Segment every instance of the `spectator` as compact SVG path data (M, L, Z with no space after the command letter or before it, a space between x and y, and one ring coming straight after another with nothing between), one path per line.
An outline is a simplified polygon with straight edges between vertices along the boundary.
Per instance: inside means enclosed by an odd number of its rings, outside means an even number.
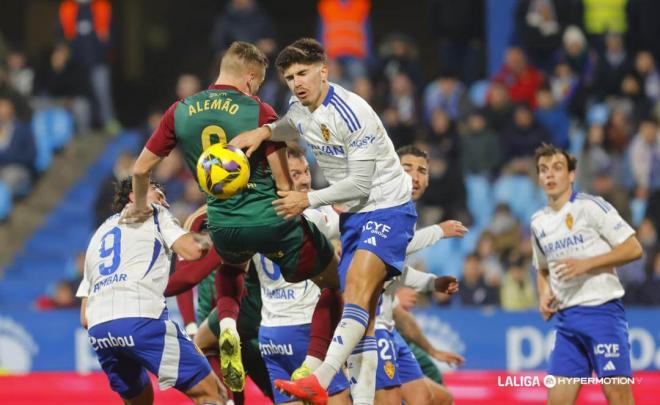
M184 181L183 192L181 197L171 204L171 208L170 210L175 217L178 218L181 223L185 223L186 218L192 214L195 210L205 203L206 199L206 195L202 192L201 192L198 184L196 180L192 178L189 178Z
M32 176L34 173L33 163L36 156L36 149L33 136L30 125L20 121L16 117L13 102L8 98L0 98L0 181L6 184L13 196L26 192L30 185Z
M424 80L422 69L419 60L419 51L413 40L405 34L394 33L387 36L379 48L379 56L381 60L377 82L378 87L387 86L394 76L399 73L402 73L409 77L413 84L416 92L418 92L423 88Z
M608 152L620 156L622 155L628 143L633 130L630 120L623 108L619 105L614 105L607 122L605 126L605 143Z
M443 73L438 79L428 84L424 92L424 111L426 123L430 123L433 112L438 109L442 109L453 120L459 119L463 114L467 107L468 103L465 89L454 74L450 73Z
M635 194L638 198L645 199L649 197L653 185L651 182L653 174L658 178L658 175L653 173L660 164L660 134L657 122L651 118L647 118L640 124L638 133L631 142L629 148L628 157L631 166L636 188Z
M256 0L231 0L227 5L224 13L216 17L213 26L210 40L214 53L218 55L230 46L233 41L244 41L253 43L261 49L265 51L271 48L274 50L276 46L275 39L275 33L271 17L262 9Z
M503 139L503 148L506 161L516 158L527 158L533 156L535 149L544 142L550 142L550 136L546 129L536 120L530 108L524 104L520 104L515 107L513 117L513 122L505 132Z
M593 88L595 94L599 100L603 100L610 95L618 94L620 90L620 85L625 75L632 70L632 66L628 58L624 47L623 38L617 34L608 34L606 38L606 47L604 55L600 58L596 68L594 79Z
M488 231L493 235L493 239L496 251L500 252L509 251L515 251L518 247L520 243L521 237L520 225L513 215L510 207L505 203L499 203L496 207L493 217L488 227Z
M582 83L590 85L595 67L595 57L589 49L585 36L581 30L575 26L570 26L565 29L562 40L563 46L560 52L560 63L566 63L577 76Z
M368 104L372 105L374 101L373 98L373 87L371 82L368 77L357 77L353 82L352 88L354 92L365 100Z
M500 290L500 301L503 309L511 311L517 311L535 309L537 305L536 293L529 270L529 267L521 260L510 264L504 277Z
M627 24L626 5L626 1L614 0L582 0L582 5L583 25L591 43L593 43L598 51L602 53L603 47L603 36L609 33L613 33L620 36L626 32L628 28Z
M503 268L496 249L494 235L489 231L483 231L477 244L476 253L478 255L481 265L484 270L484 276L488 285L499 285L503 275Z
M42 296L38 298L35 303L38 310L68 309L77 307L79 304L75 296L74 288L73 288L68 280L61 280L56 284L52 296Z
M605 135L604 128L598 124L593 124L587 131L585 146L579 159L579 163L577 167L577 182L579 186L586 189L591 186L593 179L598 171L602 171L604 168L609 169L608 174L614 177L616 173L615 170L615 159L606 151L605 144Z
M643 82L632 72L625 75L621 83L621 97L615 100L632 120L633 125L638 125L641 120L650 115L652 107L651 101L646 96L643 89Z
M429 135L427 139L437 153L448 159L450 165L455 165L459 162L460 154L460 141L455 122L450 117L443 109L438 108L432 112L431 116L430 129Z
M630 206L630 199L628 195L628 191L620 184L617 184L611 172L612 172L611 168L604 166L597 170L589 186L589 190L595 195L600 196L610 203L619 213L624 220L628 223L632 223L632 218Z
M15 89L14 89L9 81L9 75L3 64L0 62L0 98L10 99L14 107L16 117L21 121L28 122L31 118L31 113L32 113L28 98L24 96Z
M487 286L483 276L483 271L480 264L478 256L474 254L469 254L465 259L463 267L463 276L460 282L460 288L457 294L461 304L465 306L474 306L497 305L499 300L499 295L496 288Z
M371 51L371 29L369 18L371 7L371 0L319 0L317 7L320 18L320 41L324 46L329 59L336 59L343 67L347 78L351 83L355 78L367 75L367 65Z
M388 97L386 110L384 113L384 122L391 131L390 135L396 147L409 144L413 142L415 137L419 119L418 106L413 86L409 78L404 73L399 73L392 77L390 88L390 93Z
M74 63L71 57L71 49L64 43L57 43L53 49L47 63L37 72L35 94L38 98L35 102L36 106L47 107L54 104L61 105L72 112L78 133L84 134L88 133L91 127L91 109L88 97L89 91L89 83L82 68Z
M25 97L30 97L33 91L34 71L28 64L26 55L22 51L14 49L10 51L7 56L8 77L10 85L20 94Z
M500 143L497 135L488 128L486 120L482 112L474 111L468 115L467 120L466 127L460 137L460 160L465 174L485 174L489 176L494 176L501 161Z
M536 118L549 133L553 144L564 149L568 149L569 145L569 136L570 120L565 105L556 102L550 89L546 87L542 87L537 93L536 98L538 106L534 114Z
M557 103L566 107L570 115L580 120L584 115L587 95L585 87L578 77L567 63L560 62L555 66L553 74L549 80L549 85L554 99Z
M647 51L642 51L637 54L635 60L635 73L642 79L643 90L644 94L654 103L660 101L660 74L657 69L655 61L652 54Z
M649 258L649 266L651 274L645 282L639 287L635 291L634 303L645 306L656 306L660 305L660 294L657 293L660 291L660 251L651 258Z
M200 79L196 76L192 74L182 74L177 78L176 88L175 92L178 99L184 99L201 91L201 84Z
M510 98L514 103L520 103L524 102L528 104L533 108L536 107L535 94L538 89L543 83L543 75L527 62L525 55L521 49L516 47L512 47L507 50L504 64L493 78L493 80L502 83L507 87Z
M482 51L484 39L484 2L480 0L431 0L429 12L431 31L438 43L440 70L457 72L464 83L470 84L483 74L483 68L479 62L480 55Z
M107 0L64 0L60 3L59 16L59 26L61 37L70 47L72 51L72 59L75 66L83 71L89 82L96 106L100 124L107 131L113 133L119 131L119 122L115 119L114 104L111 89L111 70L109 65L111 52L113 47L112 4Z
M540 68L546 72L550 72L555 54L561 43L561 28L553 2L550 0L520 0L515 12L515 21L517 37L522 44L533 65Z
M486 105L483 111L487 121L487 126L497 133L498 136L501 136L507 128L512 118L512 107L510 98L506 87L503 83L493 82L490 87Z

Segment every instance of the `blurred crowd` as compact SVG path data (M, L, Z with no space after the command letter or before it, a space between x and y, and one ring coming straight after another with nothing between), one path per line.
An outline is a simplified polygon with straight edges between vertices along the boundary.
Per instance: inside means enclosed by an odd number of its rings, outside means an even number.
M372 38L370 12L374 4L368 0L318 0L319 38L329 51L330 80L359 94L377 110L396 147L414 143L430 153L430 187L418 207L420 226L458 218L472 229L464 240L444 241L411 260L414 267L441 274L452 274L461 279L460 293L451 299L438 293L429 299L443 305L498 306L508 310L536 309L535 272L532 268L528 225L532 213L546 203L537 185L532 151L544 141L564 147L578 157L577 189L605 197L636 230L645 252L643 259L618 270L627 289L626 302L633 305L660 305L660 251L656 234L660 223L660 55L659 30L660 2L641 0L519 0L512 15L514 31L500 68L492 74L485 74L484 0L430 0L427 22L436 53L437 69L429 75L420 59L420 44L395 27L376 44ZM276 43L276 25L256 0L230 0L225 11L218 16L208 42L218 56L234 39L255 42L272 60L285 44ZM179 155L175 153L159 166L156 179L166 184L175 215L182 219L204 200ZM260 96L283 114L291 96L272 67L260 91ZM203 88L216 77L201 77L186 73L179 76L175 95L180 99ZM133 155L125 155L116 163L115 174L118 178L129 173ZM108 215L108 195L101 195L96 209L98 222ZM147 137L163 112L154 108L143 131ZM314 185L324 185L317 171ZM216 74L217 60L209 70ZM421 298L411 293L410 300Z

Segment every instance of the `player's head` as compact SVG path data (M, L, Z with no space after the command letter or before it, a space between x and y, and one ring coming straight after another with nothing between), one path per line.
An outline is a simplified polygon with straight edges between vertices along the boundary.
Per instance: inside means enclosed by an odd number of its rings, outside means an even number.
M288 165L290 174L293 181L295 191L306 192L311 190L311 176L309 166L303 150L298 146L292 145L287 148Z
M239 41L234 41L224 54L220 63L220 74L228 76L240 81L241 86L240 90L252 95L257 93L265 77L266 69L268 65L268 60L265 54L254 45L250 43Z
M548 197L552 199L555 199L572 192L572 185L575 179L577 160L566 151L553 145L544 143L535 150L535 160L539 183Z
M132 189L132 178L129 177L115 183L115 193L112 207L114 212L121 212L128 203L134 202L134 195ZM159 183L155 181L150 181L150 186L147 195L147 204L157 204L169 207L166 198L164 187Z
M275 63L277 68L291 91L300 101L305 106L317 107L322 103L323 85L327 83L328 74L327 57L326 53L322 45L316 40L309 38L303 38L296 41L282 50L279 54Z
M421 198L428 186L429 182L428 159L427 153L413 145L408 145L400 148L397 151L404 171L410 175L412 179L413 189L412 196L414 202Z

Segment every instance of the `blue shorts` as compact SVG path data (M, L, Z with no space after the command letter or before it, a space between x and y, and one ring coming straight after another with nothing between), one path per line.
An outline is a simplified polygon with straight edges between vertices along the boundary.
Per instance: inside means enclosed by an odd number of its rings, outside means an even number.
M402 385L415 380L424 378L424 375L418 362L406 341L401 336L397 330L395 329L392 334L394 343L397 349L397 359L399 378L400 382Z
M384 389L399 386L418 379L424 378L422 371L415 357L407 344L395 329L392 333L382 329L376 329L375 334L377 342L378 352L378 364L376 374L376 390Z
M272 327L261 326L259 330L259 347L270 377L271 384L277 379L290 380L292 372L303 364L305 359L309 342L310 324L288 326ZM341 370L332 380L327 390L329 395L334 395L349 388L349 383ZM276 404L292 401L296 399L283 394L273 388L274 400Z
M559 311L555 316L557 320L557 329L555 345L550 355L548 373L555 376L576 377L591 377L594 370L599 377L625 376L631 378L630 346L628 336L628 326L621 301L617 299L598 306L576 306Z
M387 265L388 279L398 275L402 272L408 244L413 237L417 216L414 204L410 201L399 206L375 210L370 212L358 213L341 213L340 218L340 227L342 250L342 254L338 269L342 291L345 286L346 275L354 254L358 249L367 250L375 254Z
M178 325L168 319L167 309L159 319L143 318L123 318L105 322L94 326L88 332L90 342L98 357L100 365L108 377L112 389L125 399L130 399L141 393L146 385L150 383L146 370L158 376L159 385L161 389L172 387L184 392L195 386L210 373L211 369L205 358Z

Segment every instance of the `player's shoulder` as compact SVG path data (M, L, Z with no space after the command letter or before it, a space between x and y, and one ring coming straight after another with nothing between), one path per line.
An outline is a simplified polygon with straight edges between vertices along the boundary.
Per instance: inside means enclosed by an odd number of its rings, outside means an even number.
M536 225L542 222L543 220L547 215L549 207L546 206L538 210L532 215L530 223L532 226Z
M610 212L614 209L612 205L603 198L599 196L594 195L580 192L581 193L576 193L574 198L572 202L576 207L585 209L590 210L597 210L606 213Z
M337 84L331 82L329 93L329 100L335 102L340 108L343 106L361 112L365 110L370 111L372 110L371 106L360 96L352 91L348 90Z
M343 88L337 84L331 83L328 93L324 101L324 105L335 114L337 118L344 121L351 132L354 132L362 128L369 116L373 114L373 110L363 98L356 94Z

